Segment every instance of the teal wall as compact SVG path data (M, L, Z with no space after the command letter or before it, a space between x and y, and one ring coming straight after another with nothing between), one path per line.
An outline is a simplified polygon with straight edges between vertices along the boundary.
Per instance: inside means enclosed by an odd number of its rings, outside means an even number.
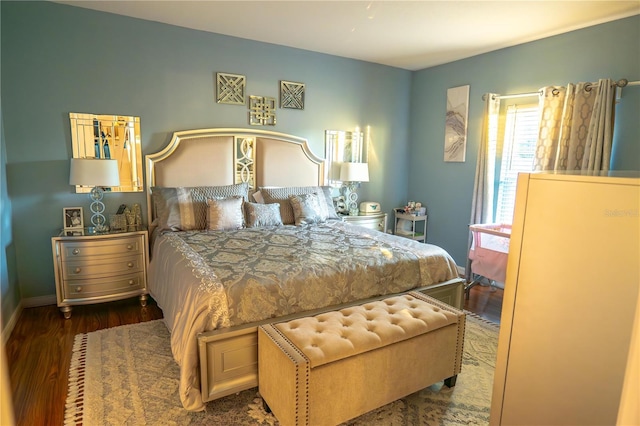
M546 85L565 85L570 82L595 81L601 78L640 80L640 16L636 16L493 52L419 71L413 74L411 105L411 144L409 164L409 198L427 204L429 217L428 242L444 247L455 259L458 265L465 265L471 204L478 149L481 132L483 102L482 93L512 94L534 92ZM640 170L640 85L624 89L621 101L617 106L612 167L617 170ZM447 163L443 161L446 97L447 88L470 85L467 149L465 163Z
M4 135L4 130L1 107L0 109L0 249L0 298L1 304L0 309L1 315L0 330L4 330L5 325L9 322L10 318L20 303L20 295L18 283L15 274L15 253L12 235L11 212L11 200L9 199L8 192L6 174L6 151ZM10 264L13 268L8 268Z
M460 265L464 264L470 203L480 129L481 94L485 92L514 93L535 90L540 86L603 77L640 79L638 49L640 17L630 18L416 72L145 21L47 2L1 2L2 115L4 126L6 189L2 196L3 246L9 255L2 258L3 320L5 293L30 299L55 294L50 238L62 226L62 207L83 206L88 211L88 196L72 192L67 180L71 147L68 112L85 112L141 116L143 154L156 152L168 142L173 131L207 127L248 127L246 107L216 104L214 82L216 72L238 73L247 76L247 94L278 97L278 80L300 81L307 84L305 110L277 110L277 126L264 129L305 136L316 154L324 156L323 131L371 126L370 182L361 187L360 198L380 201L387 212L411 199L429 205L429 241L448 249ZM471 84L467 159L464 164L442 163L446 88ZM617 111L623 122L618 128L614 162L617 168L640 169L638 118L640 88L628 88ZM145 194L107 194L107 213L122 203L145 203Z
M360 197L380 200L390 211L407 197L406 160L408 156L409 104L411 73L401 69L198 31L47 2L2 2L2 108L4 117L8 192L12 203L13 236L17 258L15 268L23 298L30 298L55 294L50 237L56 234L62 225L62 209L66 206L84 206L86 222L89 204L87 195L73 193L68 181L71 146L68 112L85 112L141 116L142 154L157 152L168 142L173 131L209 127L249 127L247 107L215 103L215 72L237 73L247 76L247 94L278 97L279 80L304 82L306 86L305 110L277 109L277 126L264 126L265 129L307 137L314 153L324 158L324 131L328 129L349 130L371 126L374 160L371 164L371 181L361 187ZM108 212L114 212L121 203L141 203L145 211L145 194L114 194L104 197Z

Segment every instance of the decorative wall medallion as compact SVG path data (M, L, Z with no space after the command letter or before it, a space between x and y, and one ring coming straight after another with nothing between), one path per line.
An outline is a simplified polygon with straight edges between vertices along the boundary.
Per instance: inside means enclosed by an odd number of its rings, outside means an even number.
M271 97L251 96L249 98L250 109L249 112L249 124L254 125L268 125L275 126L276 122L276 99Z
M280 80L280 108L299 109L304 109L305 85L304 83L291 82Z
M225 73L216 73L216 89L217 103L240 105L245 105L245 97L246 77L242 75L238 75Z

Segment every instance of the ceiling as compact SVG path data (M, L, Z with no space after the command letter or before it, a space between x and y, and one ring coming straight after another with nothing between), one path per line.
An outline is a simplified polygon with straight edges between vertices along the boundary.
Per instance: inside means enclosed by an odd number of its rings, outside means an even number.
M377 63L410 70L417 70L465 58L503 48L630 16L640 14L640 0L628 1L555 1L549 0L527 1L427 1L312 1L308 0L288 1L149 1L56 1L66 4L189 28Z

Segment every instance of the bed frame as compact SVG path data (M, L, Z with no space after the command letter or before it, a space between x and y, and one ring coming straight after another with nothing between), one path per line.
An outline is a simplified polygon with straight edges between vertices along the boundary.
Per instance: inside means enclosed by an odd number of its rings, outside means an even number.
M175 132L167 146L159 152L145 156L148 216L150 224L155 216L151 199L151 187L205 186L226 185L247 182L251 191L266 186L324 186L328 180L324 160L313 154L306 139L286 134L262 130L231 128L193 130ZM201 396L205 402L255 387L258 383L257 326L274 320L260 322L198 334ZM462 309L464 293L464 279L455 279L426 287L415 289L445 302ZM292 315L277 319L283 321L366 302L360 301ZM377 300L391 296L385 295L371 300Z

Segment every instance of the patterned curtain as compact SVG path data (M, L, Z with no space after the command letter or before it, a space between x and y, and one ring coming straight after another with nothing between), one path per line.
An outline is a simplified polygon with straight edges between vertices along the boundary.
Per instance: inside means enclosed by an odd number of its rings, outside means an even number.
M493 221L494 187L495 153L490 155L490 147L496 145L500 104L499 95L491 93L488 93L484 95L485 102L484 107L482 131L478 154L472 201L470 224L489 223ZM465 272L467 282L471 282L471 270L468 257ZM471 248L472 236L469 231L468 250Z
M573 171L591 172L609 170L613 131L615 92L613 79L600 79L596 88L589 83L568 84L566 88L549 86L542 88L543 93L540 106L541 115L539 136L534 161L534 170Z

